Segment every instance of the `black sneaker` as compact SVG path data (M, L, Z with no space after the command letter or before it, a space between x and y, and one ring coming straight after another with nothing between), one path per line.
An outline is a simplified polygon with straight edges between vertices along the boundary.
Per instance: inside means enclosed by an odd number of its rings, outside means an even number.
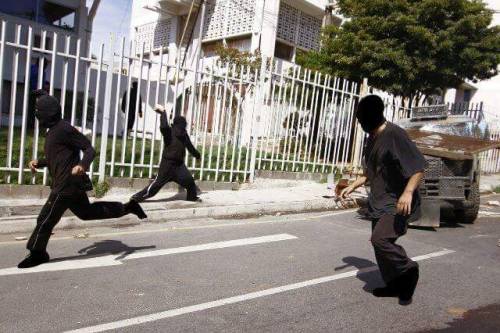
M186 199L186 201L195 202L202 202L202 199L199 197L194 197L196 198L192 198Z
M399 280L400 284L399 305L408 305L412 303L412 298L418 282L419 276L419 270L418 266L411 268L402 275Z
M34 267L47 262L51 259L50 258L47 252L45 252L31 251L29 255L22 261L19 263L17 267L21 269L26 268Z
M126 209L128 213L131 213L136 215L139 219L143 219L147 218L147 216L142 208L139 204L138 202L133 199L131 199L126 205Z

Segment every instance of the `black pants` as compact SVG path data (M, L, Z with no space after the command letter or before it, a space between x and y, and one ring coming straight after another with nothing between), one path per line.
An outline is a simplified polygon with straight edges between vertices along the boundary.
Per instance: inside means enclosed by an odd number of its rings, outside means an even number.
M377 219L372 220L372 233L371 242L374 248L376 259L384 282L388 283L396 278L411 268L419 265L416 262L410 259L407 255L403 247L395 243L398 238L406 233L407 229L407 218L397 215L396 216L387 214Z
M162 159L157 176L149 185L139 192L133 195L133 199L139 202L141 202L156 195L165 184L172 181L185 188L187 192L187 197L186 199L191 201L196 200L197 196L196 186L193 178L191 174L184 163L165 159Z
M129 110L127 122L127 132L132 134L135 121L135 110L131 110L133 109Z
M100 202L90 203L86 192L82 191L77 191L71 194L51 193L47 201L43 207L37 219L37 224L27 244L27 250L45 251L53 229L68 208L79 218L83 220L90 220L116 218L121 217L127 214L124 203L116 202Z

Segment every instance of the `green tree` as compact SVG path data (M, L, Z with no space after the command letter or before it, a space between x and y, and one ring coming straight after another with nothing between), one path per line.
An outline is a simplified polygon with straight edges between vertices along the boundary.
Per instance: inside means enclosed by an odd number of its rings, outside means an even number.
M329 26L324 29L320 51L300 56L297 60L305 66L359 82L362 78L367 77L371 85L412 101L421 101L423 97L433 94L441 94L448 88L456 88L467 79L473 81L483 80L498 74L498 65L500 61L500 26L491 26L493 12L480 0L338 0L339 9L342 15L349 18L341 27Z

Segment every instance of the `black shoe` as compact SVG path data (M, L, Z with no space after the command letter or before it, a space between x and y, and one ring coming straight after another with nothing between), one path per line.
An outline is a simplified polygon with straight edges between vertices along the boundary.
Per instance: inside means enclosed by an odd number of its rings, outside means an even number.
M412 298L418 282L419 276L419 271L418 266L411 268L407 271L399 278L400 284L399 305L408 305L412 303Z
M400 293L399 294L399 290L393 281L392 281L388 283L387 282L387 286L382 288L375 288L372 292L372 294L376 297L398 297Z
M186 201L195 202L202 202L202 199L200 197L196 197L194 198L186 199Z
M136 200L132 199L126 204L126 211L129 213L135 214L139 219L143 219L147 218L147 216L142 208Z
M47 262L51 259L50 258L47 252L45 252L31 251L29 255L22 261L19 263L17 267L21 269L23 268L27 268L34 267Z

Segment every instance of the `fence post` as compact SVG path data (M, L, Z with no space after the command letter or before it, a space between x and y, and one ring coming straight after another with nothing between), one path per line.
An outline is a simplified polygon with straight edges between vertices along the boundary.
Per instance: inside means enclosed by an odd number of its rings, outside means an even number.
M99 160L99 182L103 182L105 179L106 162L107 152L107 141L108 137L110 116L113 73L114 51L114 44L115 38L111 33L110 38L110 46L108 52L108 59L105 88L103 115L102 127L101 134L100 155Z
M255 97L257 100L253 104L252 116L252 120L250 132L251 146L251 156L249 168L249 182L253 183L255 179L255 172L257 160L256 158L257 154L257 144L258 138L260 131L260 111L264 105L265 85L265 79L267 67L266 65L269 58L263 56L261 66L259 73L260 76L255 80L256 89L255 90Z
M357 169L360 167L359 163L361 159L362 147L361 147L363 139L364 133L360 127L359 123L356 122L355 135L355 145L353 154L352 159L352 163L353 169ZM368 94L368 79L364 77L360 90L360 99Z

